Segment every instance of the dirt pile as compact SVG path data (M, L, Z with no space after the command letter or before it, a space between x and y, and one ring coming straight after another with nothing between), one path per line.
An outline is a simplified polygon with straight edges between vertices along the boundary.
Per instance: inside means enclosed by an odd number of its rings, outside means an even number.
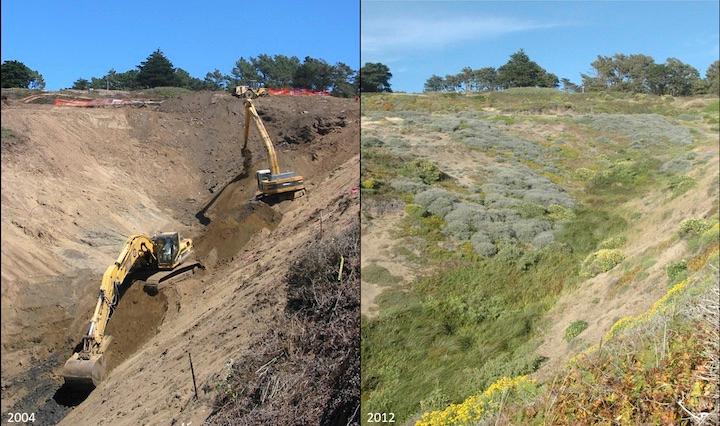
M256 201L239 200L235 199L231 206L225 210L228 213L210 222L202 235L196 242L196 254L205 259L206 267L213 267L219 262L226 262L239 252L252 237L256 233L264 229L271 230L275 228L282 218L282 214L262 202Z
M214 267L163 292L167 300L150 308L141 304L144 293L129 289L107 331L125 344L114 349L118 363L108 379L64 419L69 424L116 422L164 424L180 417L201 421L208 414L213 396L213 382L229 359L270 326L275 313L284 306L285 295L279 284L293 252L304 245L323 210L325 222L350 217L357 207L335 209L342 201L337 194L347 194L358 185L358 104L350 100L303 97L273 97L257 100L257 108L270 118L265 124L275 141L294 134L306 124L291 118L301 114L330 124L344 119L346 126L312 128L315 136L306 144L279 144L280 164L305 176L309 195L295 202L273 206L246 204L255 190L254 168L266 168L264 151L256 133L250 139L251 162L241 149L242 102L225 94L198 93L167 101L157 108L76 109L8 102L3 108L2 207L2 341L3 411L21 407L25 410L46 408L48 420L64 416L67 409L52 399L61 382L60 369L83 330L92 311L102 272L114 258L128 234L172 230L194 239L200 255ZM187 352L191 350L198 382L207 387L200 400L189 405ZM199 223L196 214L207 206L208 226ZM37 370L32 381L25 379L32 367Z
M112 336L113 340L107 350L107 369L108 373L137 351L140 347L157 333L161 325L168 307L166 294L161 292L154 296L150 297L144 292L141 283L134 283L123 295L106 330L106 334Z

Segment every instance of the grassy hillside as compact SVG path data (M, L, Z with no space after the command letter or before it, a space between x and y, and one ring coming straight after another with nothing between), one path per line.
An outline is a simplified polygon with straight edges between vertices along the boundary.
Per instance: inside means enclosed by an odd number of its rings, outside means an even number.
M555 332L551 319L571 317L557 306L593 282L608 288L588 304L615 307L620 314L651 305L670 286L691 276L679 257L705 253L709 243L686 241L678 234L654 235L689 218L688 202L702 199L698 220L716 221L718 98L683 99L609 94L565 94L554 90L526 89L466 97L455 95L370 95L363 98L363 209L366 221L382 220L383 206L402 206L403 216L395 232L394 257L427 273L406 286L390 283L379 297L379 315L362 319L363 412L394 412L400 422L421 419L422 413L453 414L444 411L449 404L472 401L467 407L484 407L497 390L526 399L540 395L542 388L529 384L543 367L547 378L561 370L547 366L569 354L581 352L597 342L588 340L617 318L582 318L583 306L575 306L572 320L562 324L563 353L546 354L541 344ZM657 270L667 266L673 277L658 282Z
M599 345L594 345L571 359L566 370L561 371L553 380L544 383L524 376L501 378L480 395L474 395L457 404L423 414L419 425L472 424L484 421L496 424L562 424L566 425L607 423L630 424L678 424L688 422L699 424L716 424L718 417L718 326L720 322L718 280L718 223L704 227L700 235L688 236L698 246L683 277L646 311L638 315L620 318L608 331Z

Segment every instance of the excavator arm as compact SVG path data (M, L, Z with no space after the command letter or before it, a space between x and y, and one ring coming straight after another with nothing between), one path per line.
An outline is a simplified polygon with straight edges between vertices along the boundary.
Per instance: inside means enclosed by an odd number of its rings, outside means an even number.
M134 235L129 238L115 262L107 268L103 276L97 303L86 334L82 340L82 347L71 356L64 366L64 374L65 380L69 385L90 386L97 386L103 379L105 375L105 359L103 354L110 342L111 338L105 335L105 330L113 311L117 305L119 288L129 273L138 266L146 264L154 258L154 247L152 239L143 235Z
M98 301L91 322L87 337L91 337L96 342L101 342L104 337L104 333L111 314L117 304L118 289L128 275L135 267L148 261L150 257L154 256L154 245L152 241L149 237L142 235L134 235L129 238L115 262L107 268L103 276Z
M257 129L260 134L266 149L270 166L270 170L272 174L280 174L280 168L275 149L271 139L267 131L252 102L247 98L244 103L245 107L244 145L246 148L248 140L251 120L254 123Z

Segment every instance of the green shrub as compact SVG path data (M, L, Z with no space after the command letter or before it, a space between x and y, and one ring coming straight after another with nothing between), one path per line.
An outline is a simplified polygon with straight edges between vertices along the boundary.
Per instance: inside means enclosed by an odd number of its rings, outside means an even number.
M670 263L666 268L666 271L669 278L671 285L687 277L687 273L688 265L684 259L679 261Z
M674 173L676 174L689 172L692 168L693 164L692 158L688 158L691 156L684 156L686 157L675 158L668 161L662 164L659 171L666 173Z
M431 184L440 180L443 174L435 164L426 160L414 160L407 165L405 172L411 176L418 177L426 184Z
M446 226L444 231L448 234L459 240L468 240L472 235L481 225L487 213L482 206L470 203L465 203L461 202L453 205L453 210L445 216Z
M377 180L372 178L369 178L362 181L361 186L364 189L376 189L380 186L381 182Z
M546 210L543 206L533 203L528 202L524 202L516 208L516 209L522 218L531 218L540 217L545 214Z
M510 225L514 236L518 240L525 243L530 243L540 233L551 230L552 226L550 223L544 220L531 218L532 219L519 219L515 221Z
M716 223L710 227L701 234L699 241L702 248L712 243L717 244L720 242L720 223Z
M373 284L388 285L395 284L401 281L401 278L393 275L384 267L374 263L369 265L362 268L361 273L362 280Z
M495 244L494 245L487 234L482 232L477 232L471 237L470 241L475 251L479 254L483 256L490 257L495 255L498 250Z
M390 181L390 186L397 191L405 193L416 194L425 190L429 188L427 185L421 182L406 178L402 177L398 177Z
M557 204L553 204L548 207L548 213L549 211L548 217L553 220L558 222L569 221L573 219L575 215L571 209L562 206Z
M692 143L692 139L689 129L683 126L674 124L661 115L653 114L595 114L578 118L577 121L599 131L620 135L630 141L633 148L644 148L650 146L655 146L665 143L681 145L686 145Z
M591 187L597 189L607 190L613 187L621 187L625 188L637 185L643 177L643 165L636 161L632 160L620 160L611 164L606 168L596 174L590 182Z
M582 275L586 277L591 277L610 270L620 263L624 260L624 256L620 250L616 249L602 249L590 254L584 261L582 265Z
M541 158L543 151L541 147L529 141L520 138L504 130L495 122L473 118L472 121L468 121L463 124L460 129L453 132L451 136L453 140L474 148L484 151L488 151L492 150L497 152L510 153L516 158L533 160ZM458 120L457 118L450 116L447 120L451 122Z
M504 167L497 170L487 169L488 174L492 180L481 187L485 194L496 194L512 200L519 204L518 199L547 207L558 205L568 208L574 207L575 202L569 194L560 186L526 166L514 163L511 167Z
M673 198L674 198L683 194L696 185L696 181L692 178L687 176L682 175L680 176L675 176L671 177L668 184L668 188L671 192Z
M411 203L407 203L405 207L405 212L408 217L415 218L422 218L426 211L421 205Z
M455 194L440 188L431 188L415 195L414 202L422 206L429 212L433 214L444 218L449 213L453 210L453 204L457 201L457 197Z
M601 242L598 248L601 249L616 249L622 247L626 242L626 236L618 235L607 239Z
M679 232L681 236L697 236L701 234L711 226L708 221L704 219L700 218L692 218L686 220L681 223L680 227Z
M584 331L588 327L588 323L583 320L578 320L573 322L567 327L565 331L564 338L568 342L572 340Z
M586 168L579 168L575 170L575 175L579 180L584 181L591 181L595 176L596 172L590 169Z

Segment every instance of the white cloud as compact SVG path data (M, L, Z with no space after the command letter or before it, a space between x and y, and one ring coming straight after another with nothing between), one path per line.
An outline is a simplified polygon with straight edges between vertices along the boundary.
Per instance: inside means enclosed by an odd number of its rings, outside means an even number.
M508 18L485 16L460 16L451 18L443 17L399 17L363 18L362 39L362 50L365 55L374 56L401 51L418 51L441 48L465 41L488 39L512 33L557 27L556 23L542 23Z

